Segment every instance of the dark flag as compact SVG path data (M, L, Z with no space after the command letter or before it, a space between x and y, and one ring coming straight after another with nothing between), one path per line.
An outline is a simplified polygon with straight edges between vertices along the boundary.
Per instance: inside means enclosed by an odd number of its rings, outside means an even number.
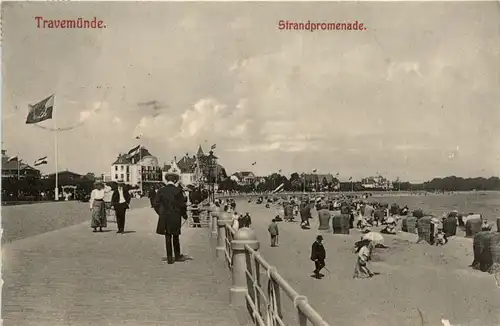
M214 144L211 146L211 150L217 149L216 148L216 144Z
M256 162L254 162L253 161L252 166L256 165Z
M134 156L140 153L141 145L137 145L137 146L133 148L130 151L129 149L128 155L130 156Z
M55 95L52 95L38 103L33 105L29 105L30 111L26 119L26 124L33 124L41 122L50 119L52 119Z
M34 162L34 166L38 166L41 165L46 164L48 163L47 158L47 156L40 158Z

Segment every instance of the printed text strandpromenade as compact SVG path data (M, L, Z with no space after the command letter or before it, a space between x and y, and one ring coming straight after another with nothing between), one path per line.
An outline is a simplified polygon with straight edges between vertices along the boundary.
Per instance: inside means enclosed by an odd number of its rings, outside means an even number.
M306 22L298 21L280 20L278 23L278 29L281 30L312 31L310 32L319 31L363 31L367 30L366 26L358 21L344 22L312 22L309 20Z

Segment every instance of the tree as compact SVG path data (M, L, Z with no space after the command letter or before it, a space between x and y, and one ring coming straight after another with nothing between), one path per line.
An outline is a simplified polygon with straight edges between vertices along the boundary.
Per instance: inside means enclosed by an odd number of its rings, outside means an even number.
M230 178L225 178L221 183L220 181L218 190L229 191L233 191L238 189L238 185L235 181Z
M90 172L88 174L87 172L84 176L84 178L90 180L94 181L96 178L94 173Z

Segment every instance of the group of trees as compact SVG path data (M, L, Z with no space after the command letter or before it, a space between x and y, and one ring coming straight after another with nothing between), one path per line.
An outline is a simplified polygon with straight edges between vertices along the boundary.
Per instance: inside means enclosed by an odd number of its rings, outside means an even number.
M53 194L55 186L55 178L43 179L32 177L27 177L19 179L16 177L2 177L2 201L23 200L27 198L31 200L41 197L41 193L45 193L49 198L53 198ZM84 176L80 179L74 180L67 180L63 178L60 178L58 183L60 192L62 192L62 187L68 185L75 185L78 191L89 193L93 188L95 180L94 174L90 173Z

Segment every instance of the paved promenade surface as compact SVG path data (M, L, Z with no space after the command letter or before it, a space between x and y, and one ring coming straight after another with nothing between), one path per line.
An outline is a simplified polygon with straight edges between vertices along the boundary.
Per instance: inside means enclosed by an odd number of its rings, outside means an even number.
M317 234L317 212L313 211L314 219L311 224L311 230L301 230L298 223L279 222L279 248L269 247L268 225L277 212L276 206L267 210L263 205L249 204L244 201L238 201L236 211L243 213L248 211L252 214L253 226L261 243L260 252L270 264L275 266L283 277L301 294L306 295L313 306L331 325L338 326L364 325L369 326L401 326L442 325L441 318L448 319L454 325L483 326L500 326L500 291L491 275L472 270L468 266L472 261L472 245L470 239L454 238L445 247L435 247L424 244L417 245L415 236L404 233L393 236L385 236L386 243L391 249L376 249L371 270L381 273L372 279L361 280L352 278L356 256L352 252L352 246L360 237L359 232L351 230L351 236L324 234L324 244L327 251L327 266L331 273L324 271L325 277L319 281L310 277L314 268L310 258L311 246ZM292 304L288 299L284 299L287 316L295 317ZM284 324L292 324L289 319Z
M184 228L181 238L182 251L195 259L191 261L169 265L161 261L164 251L164 238L154 233L156 227L157 217L151 208L142 208L129 211L126 227L130 234L116 235L116 224L109 223L110 233L92 233L88 222L12 242L3 246L3 270L2 317L6 326L109 325L196 325L233 326L237 325L234 311L229 308L230 277L226 265L215 260L215 246L210 245L209 229Z
M89 203L85 203L77 201L64 201L60 202L52 202L11 206L5 206L1 208L2 224L3 232L2 239L2 243L6 243L66 227L88 221L90 224L91 214L89 208ZM131 202L131 208L134 209L150 206L149 199L146 198L138 199L133 198Z

